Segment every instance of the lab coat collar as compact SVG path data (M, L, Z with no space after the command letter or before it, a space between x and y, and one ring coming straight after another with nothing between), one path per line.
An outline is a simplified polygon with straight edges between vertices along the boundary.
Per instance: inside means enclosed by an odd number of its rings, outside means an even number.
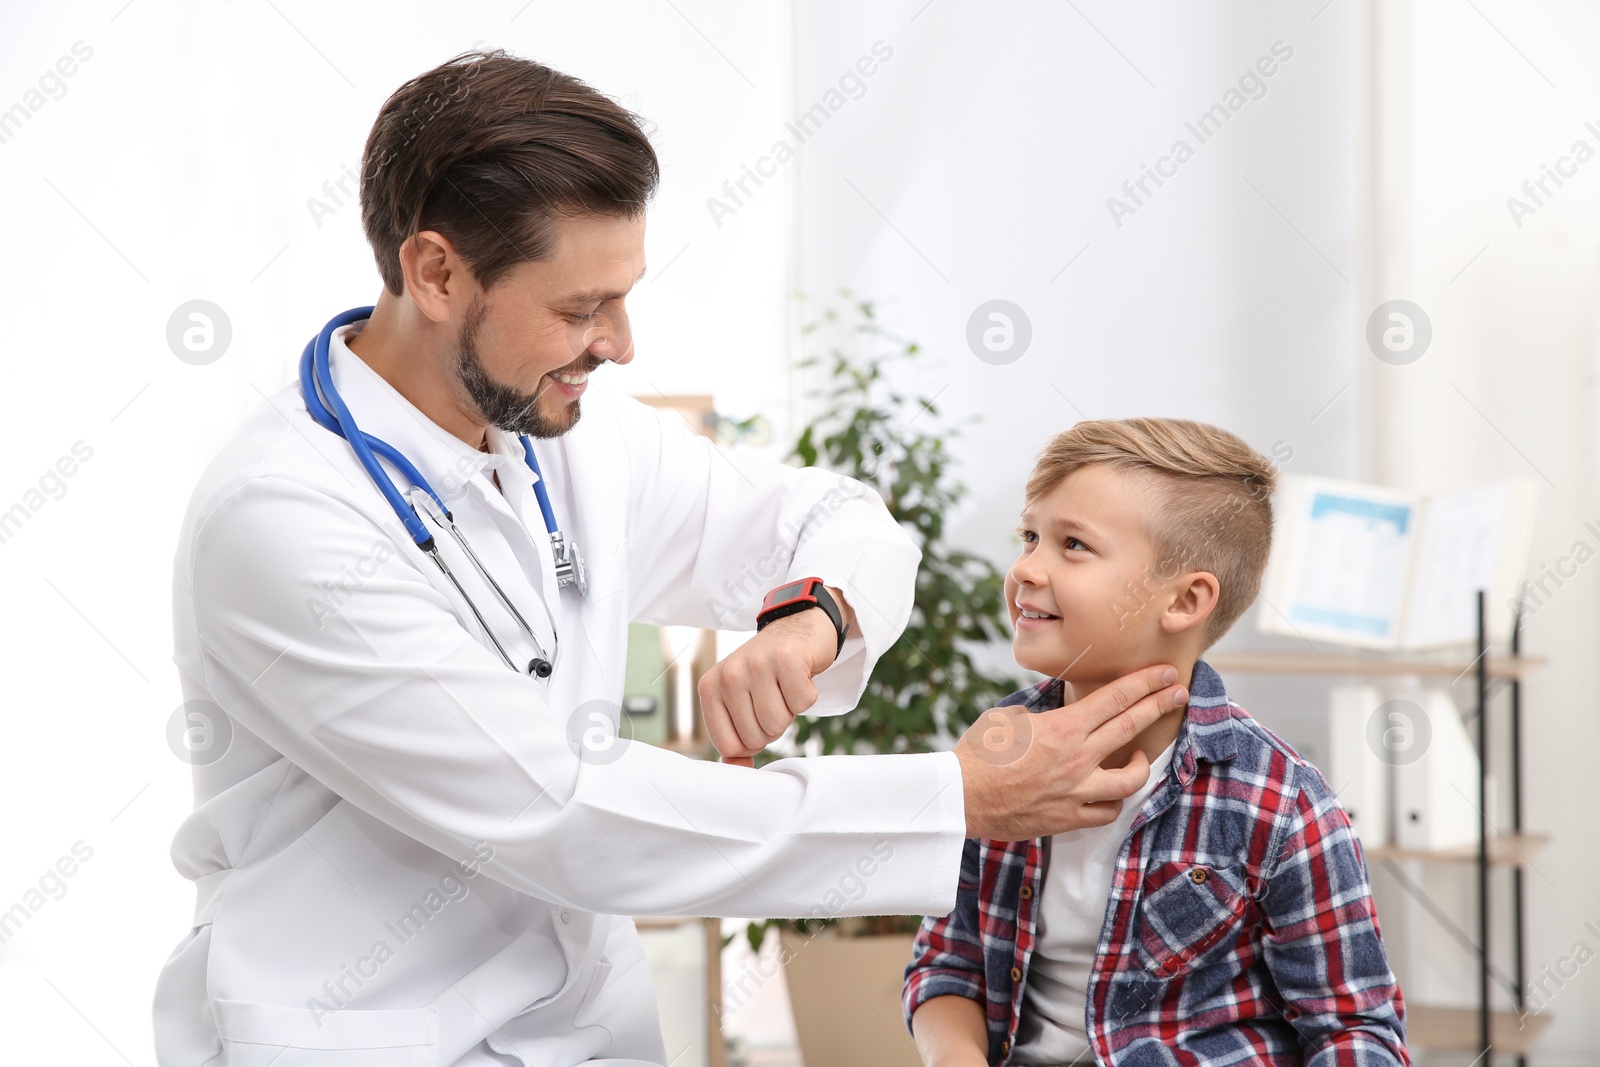
M436 492L449 507L467 485L475 485L495 507L505 509L507 504L488 478L499 470L501 486L528 487L536 477L527 466L519 439L492 425L485 436L489 451L476 450L435 423L349 348L348 343L370 320L362 319L334 331L329 346L329 363L334 382L362 431L383 440L402 452L430 482ZM397 483L403 494L408 488Z

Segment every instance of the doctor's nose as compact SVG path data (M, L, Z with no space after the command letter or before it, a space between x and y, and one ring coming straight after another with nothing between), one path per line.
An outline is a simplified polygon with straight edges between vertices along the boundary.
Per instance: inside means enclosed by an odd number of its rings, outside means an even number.
M588 346L588 353L596 359L608 360L625 366L633 359L633 346L630 323L625 308L619 305L606 315L604 325Z

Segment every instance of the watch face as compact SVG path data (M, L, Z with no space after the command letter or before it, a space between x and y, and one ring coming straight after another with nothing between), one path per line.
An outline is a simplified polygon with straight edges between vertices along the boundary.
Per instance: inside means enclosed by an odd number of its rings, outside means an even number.
M776 605L798 598L807 592L810 584L806 581L800 581L774 589L770 595L769 603Z

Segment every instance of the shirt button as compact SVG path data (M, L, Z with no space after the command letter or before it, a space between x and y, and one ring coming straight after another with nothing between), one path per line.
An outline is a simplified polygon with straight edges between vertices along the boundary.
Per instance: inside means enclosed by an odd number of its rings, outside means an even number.
M1031 886L1024 885L1021 889L1020 894L1023 899L1030 899L1033 895L1033 890Z
M1002 1042L1001 1049L1002 1053L1008 1053L1011 1044L1008 1038Z
M1197 885L1204 884L1207 880L1207 872L1202 868L1195 868L1190 871L1189 876L1192 882Z
M560 913L560 921L564 924L570 923L570 913L566 910L562 910Z
M1022 976L1020 969L1013 967L1010 971L1011 981L1016 982L1021 980Z

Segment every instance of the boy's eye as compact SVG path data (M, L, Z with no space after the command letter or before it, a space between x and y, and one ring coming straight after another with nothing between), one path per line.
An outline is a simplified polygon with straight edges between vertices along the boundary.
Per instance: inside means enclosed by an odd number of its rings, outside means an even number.
M1026 543L1032 543L1032 539L1036 536L1031 530L1019 529L1015 533Z
M1068 536L1065 540L1065 546L1068 550L1072 550L1074 545L1087 550L1089 546L1080 540L1074 537Z

